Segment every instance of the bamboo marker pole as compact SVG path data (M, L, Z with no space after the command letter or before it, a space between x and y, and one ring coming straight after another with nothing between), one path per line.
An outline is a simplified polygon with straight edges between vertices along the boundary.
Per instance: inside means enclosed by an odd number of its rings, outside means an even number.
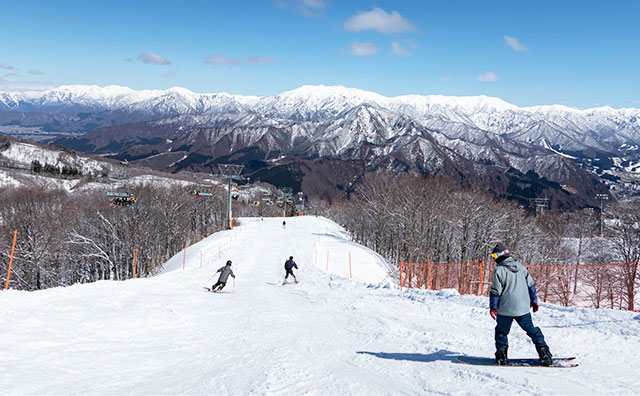
M135 252L134 261L133 278L134 279L136 279L137 265L138 248L136 248Z
M11 251L10 260L9 264L7 277L5 286L5 290L9 289L8 288L10 277L11 270L13 257L17 235L17 229L15 229L14 234L13 242Z

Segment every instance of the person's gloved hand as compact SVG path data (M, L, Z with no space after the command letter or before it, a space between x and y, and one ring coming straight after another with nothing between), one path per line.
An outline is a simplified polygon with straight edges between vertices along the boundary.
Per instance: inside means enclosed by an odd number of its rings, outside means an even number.
M539 306L538 303L531 303L531 307L533 310L533 312L537 312L539 310Z
M490 314L492 318L492 319L496 320L497 312L498 311L494 309L490 309Z

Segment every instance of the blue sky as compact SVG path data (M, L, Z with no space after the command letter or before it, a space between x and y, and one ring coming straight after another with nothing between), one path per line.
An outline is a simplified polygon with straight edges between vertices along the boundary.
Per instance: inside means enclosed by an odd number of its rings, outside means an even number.
M163 89L178 86L197 92L224 92L249 95L272 95L307 84L340 85L374 91L386 96L410 94L481 95L495 96L520 106L557 103L580 108L608 105L615 107L640 107L640 1L514 1L380 1L292 0L236 1L208 0L105 1L30 1L0 0L0 91L38 90L69 84L123 85L136 89Z

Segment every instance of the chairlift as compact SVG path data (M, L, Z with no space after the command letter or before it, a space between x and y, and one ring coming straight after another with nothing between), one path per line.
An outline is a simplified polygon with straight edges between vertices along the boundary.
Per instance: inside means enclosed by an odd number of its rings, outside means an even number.
M135 196L131 193L121 192L107 192L106 195L113 198L113 204L117 206L133 206L136 202Z
M215 195L212 193L197 191L199 190L195 189L190 191L190 194L196 198L200 198L201 196L208 197Z

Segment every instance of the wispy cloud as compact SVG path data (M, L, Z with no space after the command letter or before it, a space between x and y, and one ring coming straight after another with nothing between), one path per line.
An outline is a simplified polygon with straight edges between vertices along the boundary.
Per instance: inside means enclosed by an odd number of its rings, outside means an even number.
M631 104L640 105L640 100L631 100L630 102Z
M78 20L79 19L73 16L61 16L43 13L39 15L43 18L56 23L63 24L73 24L77 22Z
M33 80L23 81L14 77L18 74L14 71L11 71L0 76L0 91L39 91L48 89L52 88L54 84L49 81L39 81Z
M377 47L373 44L369 42L361 43L363 42L352 42L349 47L348 50L351 55L358 56L367 56L372 55L377 53L378 51Z
M392 51L395 55L406 56L412 56L412 54L410 50L402 46L399 42L393 42L391 43Z
M232 57L226 57L218 54L214 54L210 56L205 58L205 63L209 64L220 65L229 65L236 66L240 64L240 61Z
M249 57L245 57L245 61L249 63L260 64L265 64L274 62L274 58L271 56L251 56Z
M173 79L178 77L178 75L177 73L173 71L170 71L161 75L161 78L168 79Z
M485 72L477 77L478 82L479 81L488 82L493 82L498 81L498 75L493 72Z
M331 4L330 0L275 0L271 2L276 8L285 9L290 9L298 11L307 16L312 17L317 17L325 15L325 11Z
M144 53L136 58L146 64L165 65L170 65L171 63L172 62L162 56L155 53Z
M447 82L451 82L452 80L452 78L448 76L445 76L441 78L442 81Z
M300 10L303 14L308 16L313 17L324 15L325 10L328 6L330 2L323 0L302 0L299 6Z
M389 13L382 9L374 6L371 11L363 11L357 13L345 22L344 26L346 30L355 32L367 30L373 30L384 34L406 32L416 30L414 25L396 11Z
M527 51L528 47L524 44L520 42L517 38L508 36L504 36L505 41L507 45L516 51Z
M0 61L0 68L10 70L14 70L14 67L10 65Z
M33 69L29 71L29 74L36 75L43 75L44 73L44 72L39 70Z

